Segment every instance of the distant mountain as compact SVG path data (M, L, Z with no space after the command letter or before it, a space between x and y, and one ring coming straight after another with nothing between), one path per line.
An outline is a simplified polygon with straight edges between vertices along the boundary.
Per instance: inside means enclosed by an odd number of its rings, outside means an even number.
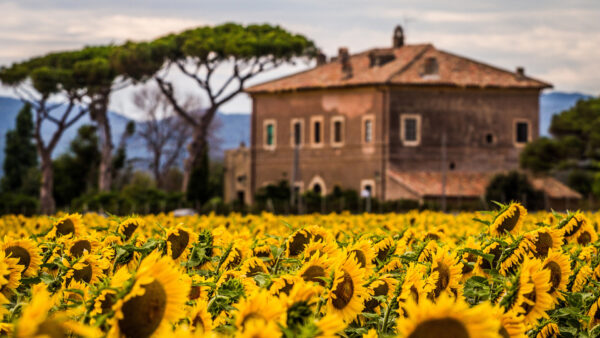
M223 150L235 148L242 142L249 143L250 135L250 114L227 114L219 113L216 117L219 121L218 125L220 126L216 131L216 139L219 140L219 146L211 150L211 157L216 158L223 158ZM2 174L2 165L4 158L5 138L6 132L14 128L16 116L22 105L21 101L13 98L0 96L0 177ZM70 141L76 136L77 130L81 125L92 123L87 115L70 128L66 130L58 144L53 154L54 157L58 156L68 150ZM122 134L125 130L126 126L130 119L118 113L113 112L109 112L109 117L113 132L113 143L118 144ZM128 143L127 152L129 158L147 158L145 147L138 141ZM53 128L51 123L46 123L41 133L47 137L52 134Z
M238 114L229 114L219 113L217 117L219 127L215 135L220 144L211 150L211 158L222 158L224 150L235 148L242 142L249 144L250 136L250 115L242 113ZM578 100L588 98L588 95L577 93L550 92L540 95L540 134L547 137L552 116L564 110L571 108ZM22 104L18 99L0 96L0 164L4 158L4 151L5 135L7 131L13 129L15 124L15 118ZM75 136L80 125L92 123L87 116L65 132L53 155L58 156L67 150L70 142ZM124 116L110 111L109 116L113 130L114 143L118 144L121 136L124 131L129 119ZM143 158L147 157L145 147L138 141L128 143L127 153L130 158ZM43 134L49 136L52 132L51 125L43 129ZM0 176L2 170L0 165Z

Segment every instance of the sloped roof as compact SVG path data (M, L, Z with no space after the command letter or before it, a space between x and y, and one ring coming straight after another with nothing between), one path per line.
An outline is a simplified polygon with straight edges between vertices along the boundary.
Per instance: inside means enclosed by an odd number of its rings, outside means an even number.
M427 85L488 88L525 88L540 89L553 87L549 84L532 78L439 50L430 44L407 45L397 48L383 48L373 49L350 56L349 60L352 70L352 76L348 77L344 72L340 61L332 61L308 70L253 86L246 89L247 93L276 92L344 87L387 84L392 85L415 85L420 86ZM438 64L438 74L434 76L423 75L426 60L434 57ZM394 59L381 65L371 65L371 55L380 54L393 55Z
M485 195L485 190L491 178L498 173L486 172L467 172L449 171L446 177L446 197L460 197L477 198ZM442 196L442 172L405 172L392 170L388 170L387 173L390 178L412 192L421 198L430 197ZM551 198L559 198L582 199L581 195L552 177L530 177L531 183L536 190L540 190L544 192Z

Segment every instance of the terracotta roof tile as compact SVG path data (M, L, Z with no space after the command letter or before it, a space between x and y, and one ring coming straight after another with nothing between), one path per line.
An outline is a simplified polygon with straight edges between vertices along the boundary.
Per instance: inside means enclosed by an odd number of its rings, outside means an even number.
M466 87L535 88L539 89L551 87L550 84L525 76L521 75L436 49L433 45L429 44L404 45L399 48L385 48L373 49L350 56L349 61L352 67L352 76L348 77L343 71L341 63L335 60L309 70L247 88L248 93L293 91L298 90L384 84L407 85L436 85ZM424 64L428 58L435 58L439 66L438 76L423 76ZM394 59L382 65L371 65L370 54L393 54Z
M446 196L451 197L467 197L474 198L484 196L489 180L497 173L485 172L459 172L453 171L447 173L446 182ZM422 198L429 197L442 196L442 172L405 172L388 170L387 176ZM535 189L544 191L551 198L563 198L580 199L582 196L552 177L533 177L529 179Z

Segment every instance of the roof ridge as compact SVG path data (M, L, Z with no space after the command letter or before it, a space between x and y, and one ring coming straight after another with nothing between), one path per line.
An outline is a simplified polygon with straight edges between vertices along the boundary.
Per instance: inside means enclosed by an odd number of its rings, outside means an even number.
M450 56L468 61L476 64L496 70L505 73L516 76L517 73L501 67L492 65L481 61L476 60L472 58L463 56L458 54L435 48L440 53L446 54ZM550 88L554 87L548 83L532 77L526 75L522 75L525 79L535 81L544 84Z

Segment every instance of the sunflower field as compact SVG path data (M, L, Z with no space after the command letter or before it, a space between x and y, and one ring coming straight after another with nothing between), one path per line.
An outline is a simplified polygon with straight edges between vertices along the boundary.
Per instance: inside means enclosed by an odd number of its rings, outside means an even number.
M492 212L449 214L416 211L403 214L365 215L340 214L293 216L258 215L200 216L176 217L166 214L125 217L69 214L33 217L5 216L0 219L3 242L0 254L0 334L19 337L146 337L150 336L331 337L337 336L358 337L598 337L600 333L600 266L597 228L599 213L529 213L519 203L512 203Z

